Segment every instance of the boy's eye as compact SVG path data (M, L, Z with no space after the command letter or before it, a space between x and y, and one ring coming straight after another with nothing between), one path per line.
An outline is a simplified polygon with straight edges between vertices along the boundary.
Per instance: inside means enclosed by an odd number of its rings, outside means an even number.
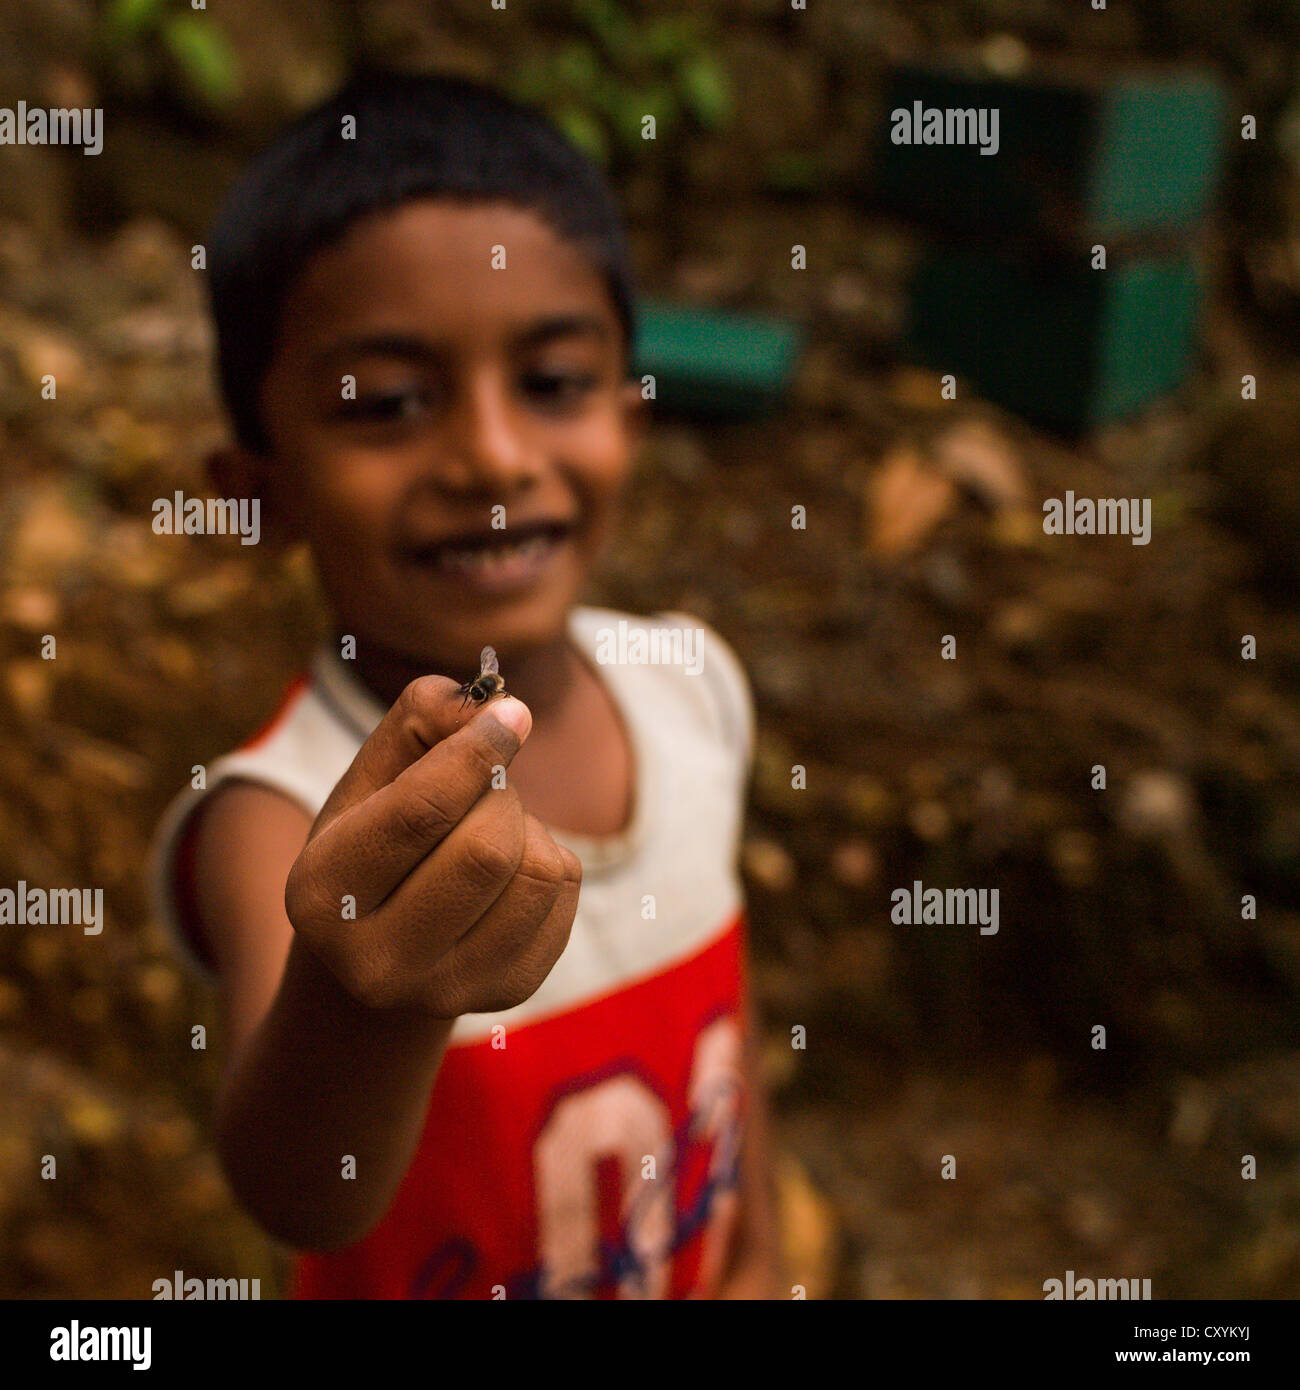
M389 390L360 392L355 400L343 400L341 413L350 419L391 423L413 420L423 413L429 403L427 392L418 388L403 388Z
M524 385L529 393L546 401L560 403L573 401L600 384L598 377L591 373L575 372L538 371L529 373L524 378Z

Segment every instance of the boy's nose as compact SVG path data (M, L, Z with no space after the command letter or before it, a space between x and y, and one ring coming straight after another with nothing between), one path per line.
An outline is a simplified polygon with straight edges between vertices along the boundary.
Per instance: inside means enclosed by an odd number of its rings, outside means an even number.
M510 398L508 386L497 373L484 371L463 384L444 419L437 466L440 479L447 485L457 489L507 490L536 476L541 471L537 446L528 440Z

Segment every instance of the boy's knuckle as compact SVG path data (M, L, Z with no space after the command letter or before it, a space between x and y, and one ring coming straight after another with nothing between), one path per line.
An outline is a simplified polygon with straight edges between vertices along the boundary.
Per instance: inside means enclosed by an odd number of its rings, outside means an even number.
M459 958L453 950L426 979L421 991L424 1008L433 1015L442 1018L455 1018L471 1010L473 1003L470 986Z
M324 956L325 963L348 994L361 1002L366 1002L369 980L361 962L354 953L331 951Z
M561 845L557 845L564 868L564 874L566 881L577 886L581 885L583 874L582 863L578 856L566 847Z
M520 864L518 874L543 890L548 890L552 901L565 881L566 875L563 861L553 846L537 845L530 847Z
M429 709L435 700L441 693L446 683L445 679L434 675L423 675L408 683L399 696L398 704L404 717L416 716Z
M507 968L502 981L503 992L510 997L514 1006L532 997L548 975L557 958L548 952L533 949L515 961Z
M460 1010L451 990L439 980L429 980L421 989L421 1004L425 1011L435 1018L453 1018L459 1015Z
M284 899L285 912L290 922L297 927L321 921L325 917L326 895L320 877L300 859L292 868L286 880Z
M370 952L352 957L351 968L353 983L351 991L364 1006L376 1010L385 1010L402 1001L401 979Z
M483 987L480 999L476 1002L474 1011L478 1013L493 1014L502 1013L517 1006L529 997L534 990L522 990L512 987L512 983L506 976Z
M438 785L413 791L395 804L394 813L405 836L416 843L441 838L457 821L458 817L445 789Z
M548 972L563 953L567 946L576 914L576 898L562 911L553 910L548 918L540 937L546 953Z
M303 899L304 890L295 865L290 871L286 879L284 895L284 906L287 917L292 924L296 924L302 915Z
M502 970L500 986L502 997L510 997L513 1006L533 996L549 974L562 954L568 942L572 921L572 913L556 913L553 904L538 923L531 923L521 935L517 949Z
M522 981L512 976L501 982L485 1013L503 1013L517 1007L526 1001L534 991L535 985L527 985Z
M528 994L518 994L509 978L511 946L507 929L499 921L484 930L469 948L459 947L452 952L448 962L450 980L454 982L453 992L459 1003L458 1012L487 1013L500 1012L522 1001Z
M462 837L459 845L461 870L476 886L491 887L511 878L519 866L520 858L508 843L489 833L470 831Z

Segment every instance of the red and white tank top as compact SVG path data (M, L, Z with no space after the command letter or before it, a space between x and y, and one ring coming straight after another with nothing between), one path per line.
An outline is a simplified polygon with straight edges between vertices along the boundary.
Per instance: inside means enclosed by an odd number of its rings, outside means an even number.
M552 830L583 863L584 877L570 942L534 996L508 1011L459 1017L431 1095L422 1140L387 1214L367 1236L345 1249L299 1256L292 1292L302 1298L708 1297L728 1253L737 1211L738 1158L745 1111L742 1057L744 907L736 857L754 734L752 704L742 667L718 633L681 613L643 619L606 609L575 608L569 618L571 636L611 693L631 735L636 779L632 820L618 836L588 837ZM385 710L331 649L321 649L309 673L294 681L272 723L253 741L210 766L205 790L186 790L168 808L157 832L151 877L157 914L191 968L212 979L185 932L186 824L203 797L229 779L272 785L301 804L312 819ZM694 663L655 664L655 629L698 633Z

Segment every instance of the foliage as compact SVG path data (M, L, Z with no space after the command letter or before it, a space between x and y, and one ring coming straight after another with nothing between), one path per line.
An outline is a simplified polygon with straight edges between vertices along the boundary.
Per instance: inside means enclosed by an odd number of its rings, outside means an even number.
M176 82L182 89L181 94L209 110L225 110L241 95L240 64L228 39L204 12L192 10L187 0L112 0L102 17L100 27L101 48L107 67L141 85L154 88Z
M654 116L658 135L688 128L711 131L723 128L732 114L732 94L727 75L711 51L706 27L697 14L662 16L643 24L618 0L572 0L573 33L556 53L527 62L510 88L514 96L544 108L571 140L605 165L630 156L642 147L642 124L645 116Z

